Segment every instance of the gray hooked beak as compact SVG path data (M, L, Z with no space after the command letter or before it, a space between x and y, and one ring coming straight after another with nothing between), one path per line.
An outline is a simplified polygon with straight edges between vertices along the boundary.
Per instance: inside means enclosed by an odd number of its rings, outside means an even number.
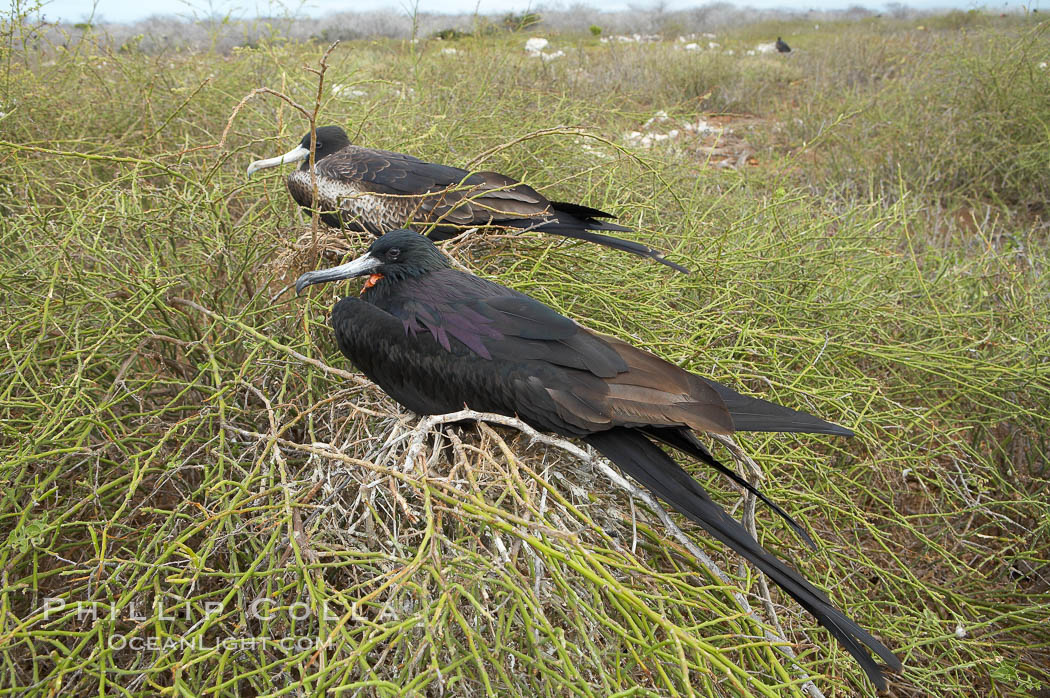
M283 155L276 157L252 162L247 169L247 176L249 177L258 170L277 166L288 163L298 162L309 158L310 150L300 145L294 149Z
M305 287L316 284L352 278L370 274L382 264L380 260L368 253L342 265L327 269L308 272L299 277L295 285L297 294L301 293Z

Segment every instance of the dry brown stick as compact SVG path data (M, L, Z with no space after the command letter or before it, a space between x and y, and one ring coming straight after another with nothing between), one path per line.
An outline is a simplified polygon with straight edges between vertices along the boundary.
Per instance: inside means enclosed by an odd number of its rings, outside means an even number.
M308 67L304 69L317 75L318 79L313 112L307 115L310 126L310 140L309 166L311 177L311 208L312 212L311 221L311 231L312 237L310 259L311 268L317 262L317 240L319 233L320 214L319 205L319 191L315 169L316 157L316 137L317 121L320 111L323 91L324 79L328 66L327 60L338 44L338 40L330 45L320 60L318 70Z

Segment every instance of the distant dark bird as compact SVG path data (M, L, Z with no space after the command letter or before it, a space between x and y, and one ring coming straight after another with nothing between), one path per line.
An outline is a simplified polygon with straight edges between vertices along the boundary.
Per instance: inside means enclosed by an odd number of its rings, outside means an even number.
M778 36L776 41L775 46L778 52L783 53L788 53L792 50L788 44L782 40L782 38Z
M810 612L854 656L876 687L885 688L882 667L873 660L868 648L896 671L902 663L889 649L834 607L827 596L766 550L655 442L659 442L704 462L761 497L800 532L801 526L716 459L692 432L776 431L852 435L851 431L808 414L737 393L729 387L691 373L620 340L592 332L532 298L488 280L451 268L446 257L426 238L406 229L380 236L362 257L334 268L306 273L296 281L297 293L314 284L368 275L361 297L345 297L334 306L331 322L341 353L398 402L418 414L445 414L464 408L518 417L536 429L584 440L658 496L754 564Z
M685 274L690 270L664 258L664 254L639 243L603 234L631 229L599 219L614 217L609 213L577 204L551 201L527 185L495 172L472 172L454 167L429 163L409 155L352 145L345 131L336 125L316 128L315 168L321 219L329 226L381 235L393 229L410 227L422 230L435 225L427 234L434 240L446 240L470 228L489 225L532 230L587 241L656 260ZM247 171L249 176L261 169L299 161L303 164L287 177L287 186L294 200L303 208L311 208L313 187L309 170L310 136L308 132L297 147L283 156L252 162Z

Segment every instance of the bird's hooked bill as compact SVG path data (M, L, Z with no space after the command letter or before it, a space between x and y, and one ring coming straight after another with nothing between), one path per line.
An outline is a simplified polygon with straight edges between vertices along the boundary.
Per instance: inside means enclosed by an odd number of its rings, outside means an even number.
M272 158L254 161L248 166L247 173L249 177L257 171L261 169L275 167L284 164L298 162L309 158L310 150L300 145L294 149L280 156Z
M341 265L327 269L308 272L299 277L295 285L297 294L301 293L304 288L315 284L346 279L373 274L374 270L382 264L380 260L367 253L351 261Z

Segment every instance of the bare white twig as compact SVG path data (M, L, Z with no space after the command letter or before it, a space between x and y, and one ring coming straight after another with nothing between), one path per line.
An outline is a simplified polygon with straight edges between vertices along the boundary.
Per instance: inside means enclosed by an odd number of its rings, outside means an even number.
M655 513L673 537L725 585L730 586L731 581L714 560L705 554L674 522L670 515L649 492L638 487L626 478L603 458L594 457L575 444L564 439L540 433L517 418L465 409L458 412L424 417L410 432L412 437L402 465L402 471L410 472L421 453L427 435L438 425L464 421L479 421L498 424L519 430L533 441L560 449L601 471L611 482L634 498L640 500ZM776 624L774 629L760 619L742 592L733 592L733 596L744 612L763 627L765 636L783 654L789 659L804 682L802 689L813 698L824 698L823 694L797 662L794 650L785 638L776 615L764 576L760 574L764 608ZM736 459L761 478L761 469L729 436L716 436L731 452ZM750 529L754 529L754 508L752 503Z
M415 480L412 472L426 465L430 458L421 459L428 436L440 425L464 421L475 421L501 425L515 429L527 436L532 444L536 442L562 450L603 473L612 483L629 494L634 499L639 500L658 517L674 538L687 550L717 579L730 588L733 583L715 561L705 554L675 523L666 509L647 491L632 483L604 459L593 455L574 443L558 437L543 434L516 418L465 409L454 413L424 417L412 428L404 431L396 425L386 437L382 446L371 453L368 460L350 457L328 443L300 444L227 424L225 428L234 433L282 445L313 455L337 459L349 466L357 466L401 480ZM731 592L743 612L762 627L764 636L789 660L795 672L803 682L801 689L812 698L824 698L823 694L797 660L794 650L786 639L778 621L764 576L760 575L761 596L765 610L773 621L775 628L762 620L741 591ZM397 444L407 442L400 465L392 468L378 466L373 457L387 453ZM760 476L758 465L730 438L718 436L718 440L729 448L735 459ZM753 513L750 521L744 524L754 530ZM502 558L506 549L497 544Z

